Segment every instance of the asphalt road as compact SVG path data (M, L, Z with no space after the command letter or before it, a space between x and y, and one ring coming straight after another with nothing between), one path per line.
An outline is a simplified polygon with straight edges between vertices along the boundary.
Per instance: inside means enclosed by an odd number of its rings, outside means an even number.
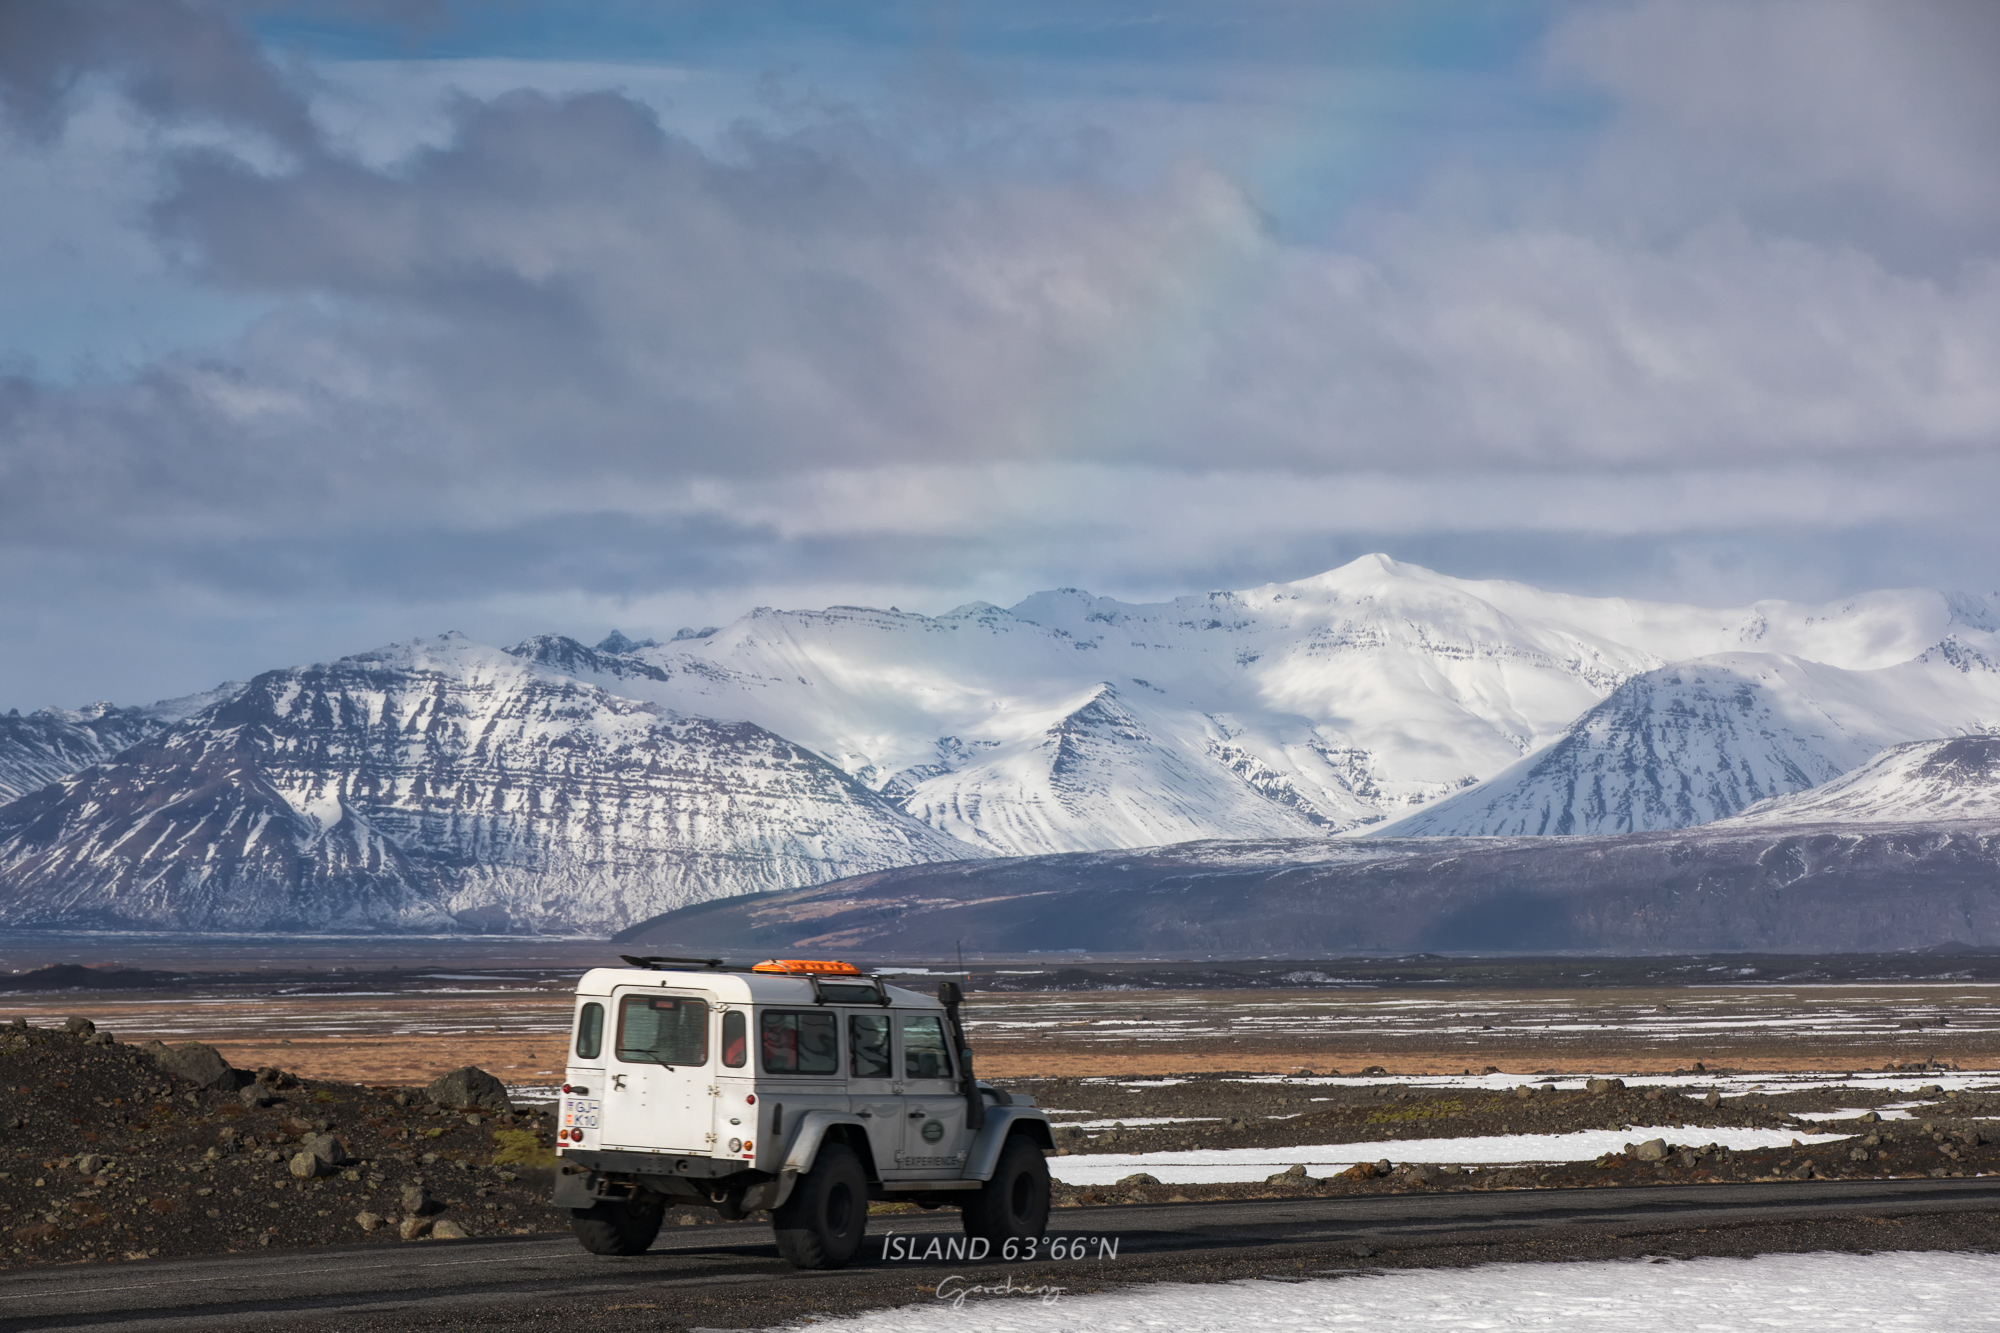
M1079 1293L1132 1282L1304 1276L1508 1260L1751 1253L1799 1249L2000 1248L2000 1179L1800 1183L1418 1195L1097 1208L1057 1212L1050 1238L1082 1242L1085 1257L977 1264L884 1261L887 1236L915 1237L913 1249L959 1234L955 1212L875 1218L862 1263L830 1274L785 1269L761 1224L668 1228L646 1256L611 1259L588 1255L566 1236L367 1246L12 1271L0 1276L0 1330L185 1330L489 1328L640 1329L769 1327L807 1317L931 1301L941 1277L1057 1284Z

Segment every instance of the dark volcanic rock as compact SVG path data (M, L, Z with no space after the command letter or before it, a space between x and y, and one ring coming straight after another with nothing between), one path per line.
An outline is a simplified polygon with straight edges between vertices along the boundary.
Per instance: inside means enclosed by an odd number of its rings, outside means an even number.
M512 1109L504 1083L477 1067L466 1066L451 1071L435 1080L426 1088L426 1094L433 1103L447 1109L461 1109L478 1108L505 1114Z
M908 867L799 890L689 907L631 928L617 938L669 952L813 950L949 954L961 939L990 952L1072 949L1250 957L1354 952L1596 950L1626 955L1709 951L1882 952L1943 945L2000 947L2000 825L1940 824L1709 828L1605 837L1193 843L1163 848Z
M389 1221L407 1190L421 1192L425 1215L450 1217L470 1236L565 1232L568 1214L549 1205L554 1132L545 1113L515 1113L475 1126L396 1102L388 1090L286 1076L277 1106L245 1107L235 1096L194 1085L158 1064L141 1046L97 1046L63 1029L0 1029L0 1115L8 1164L0 1173L0 1266L217 1253L260 1247L401 1243L390 1227L358 1228L353 1219L363 1210Z
M252 1074L234 1069L215 1048L201 1043L186 1043L172 1048L158 1041L151 1041L141 1048L165 1071L195 1086L214 1091L233 1092L252 1081Z

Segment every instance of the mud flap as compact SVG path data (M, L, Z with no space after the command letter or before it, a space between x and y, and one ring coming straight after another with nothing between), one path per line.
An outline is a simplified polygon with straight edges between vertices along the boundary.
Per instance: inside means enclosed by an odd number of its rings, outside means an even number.
M798 1180L799 1173L796 1169L788 1167L781 1171L775 1179L753 1185L746 1189L742 1197L741 1210L746 1213L758 1209L774 1210L784 1204L790 1196Z
M567 1163L559 1166L555 1175L552 1202L556 1208L587 1209L599 1202L595 1192L596 1174L587 1168Z

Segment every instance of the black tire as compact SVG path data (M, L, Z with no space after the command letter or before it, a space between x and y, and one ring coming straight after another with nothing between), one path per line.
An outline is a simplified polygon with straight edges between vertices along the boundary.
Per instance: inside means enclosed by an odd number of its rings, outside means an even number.
M831 1143L821 1146L812 1170L798 1181L786 1202L773 1212L774 1231L780 1255L794 1267L806 1269L842 1268L860 1252L866 1228L868 1204L866 1175L859 1157L845 1144Z
M593 1254L625 1256L643 1254L648 1250L662 1227L665 1211L665 1204L630 1204L601 1202L587 1209L571 1209L572 1229L584 1248Z
M1009 1239L1040 1237L1046 1231L1051 1195L1050 1178L1045 1158L1034 1142L1021 1134L1010 1137L1002 1150L993 1176L962 1209L963 1228L969 1236L983 1237L997 1245Z

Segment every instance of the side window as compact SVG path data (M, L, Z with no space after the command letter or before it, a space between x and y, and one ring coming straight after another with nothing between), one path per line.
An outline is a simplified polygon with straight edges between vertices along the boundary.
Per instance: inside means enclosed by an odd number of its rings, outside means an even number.
M708 1005L700 999L640 995L623 997L619 1010L616 1054L625 1062L654 1063L669 1066L699 1066L707 1063Z
M838 1031L836 1014L824 1011L766 1011L761 1017L760 1040L762 1069L768 1073L833 1074L838 1073Z
M603 1005L594 1002L583 1005L578 1020L574 1052L581 1060L594 1060L600 1056L604 1016Z
M952 1077L952 1066L945 1040L941 1019L933 1015L903 1014L901 1020L906 1078L947 1079Z
M724 1012L722 1023L722 1062L726 1067L741 1068L747 1063L747 1018L743 1011L732 1009Z
M850 1075L856 1078L891 1078L890 1020L886 1014L854 1014L849 1017Z

